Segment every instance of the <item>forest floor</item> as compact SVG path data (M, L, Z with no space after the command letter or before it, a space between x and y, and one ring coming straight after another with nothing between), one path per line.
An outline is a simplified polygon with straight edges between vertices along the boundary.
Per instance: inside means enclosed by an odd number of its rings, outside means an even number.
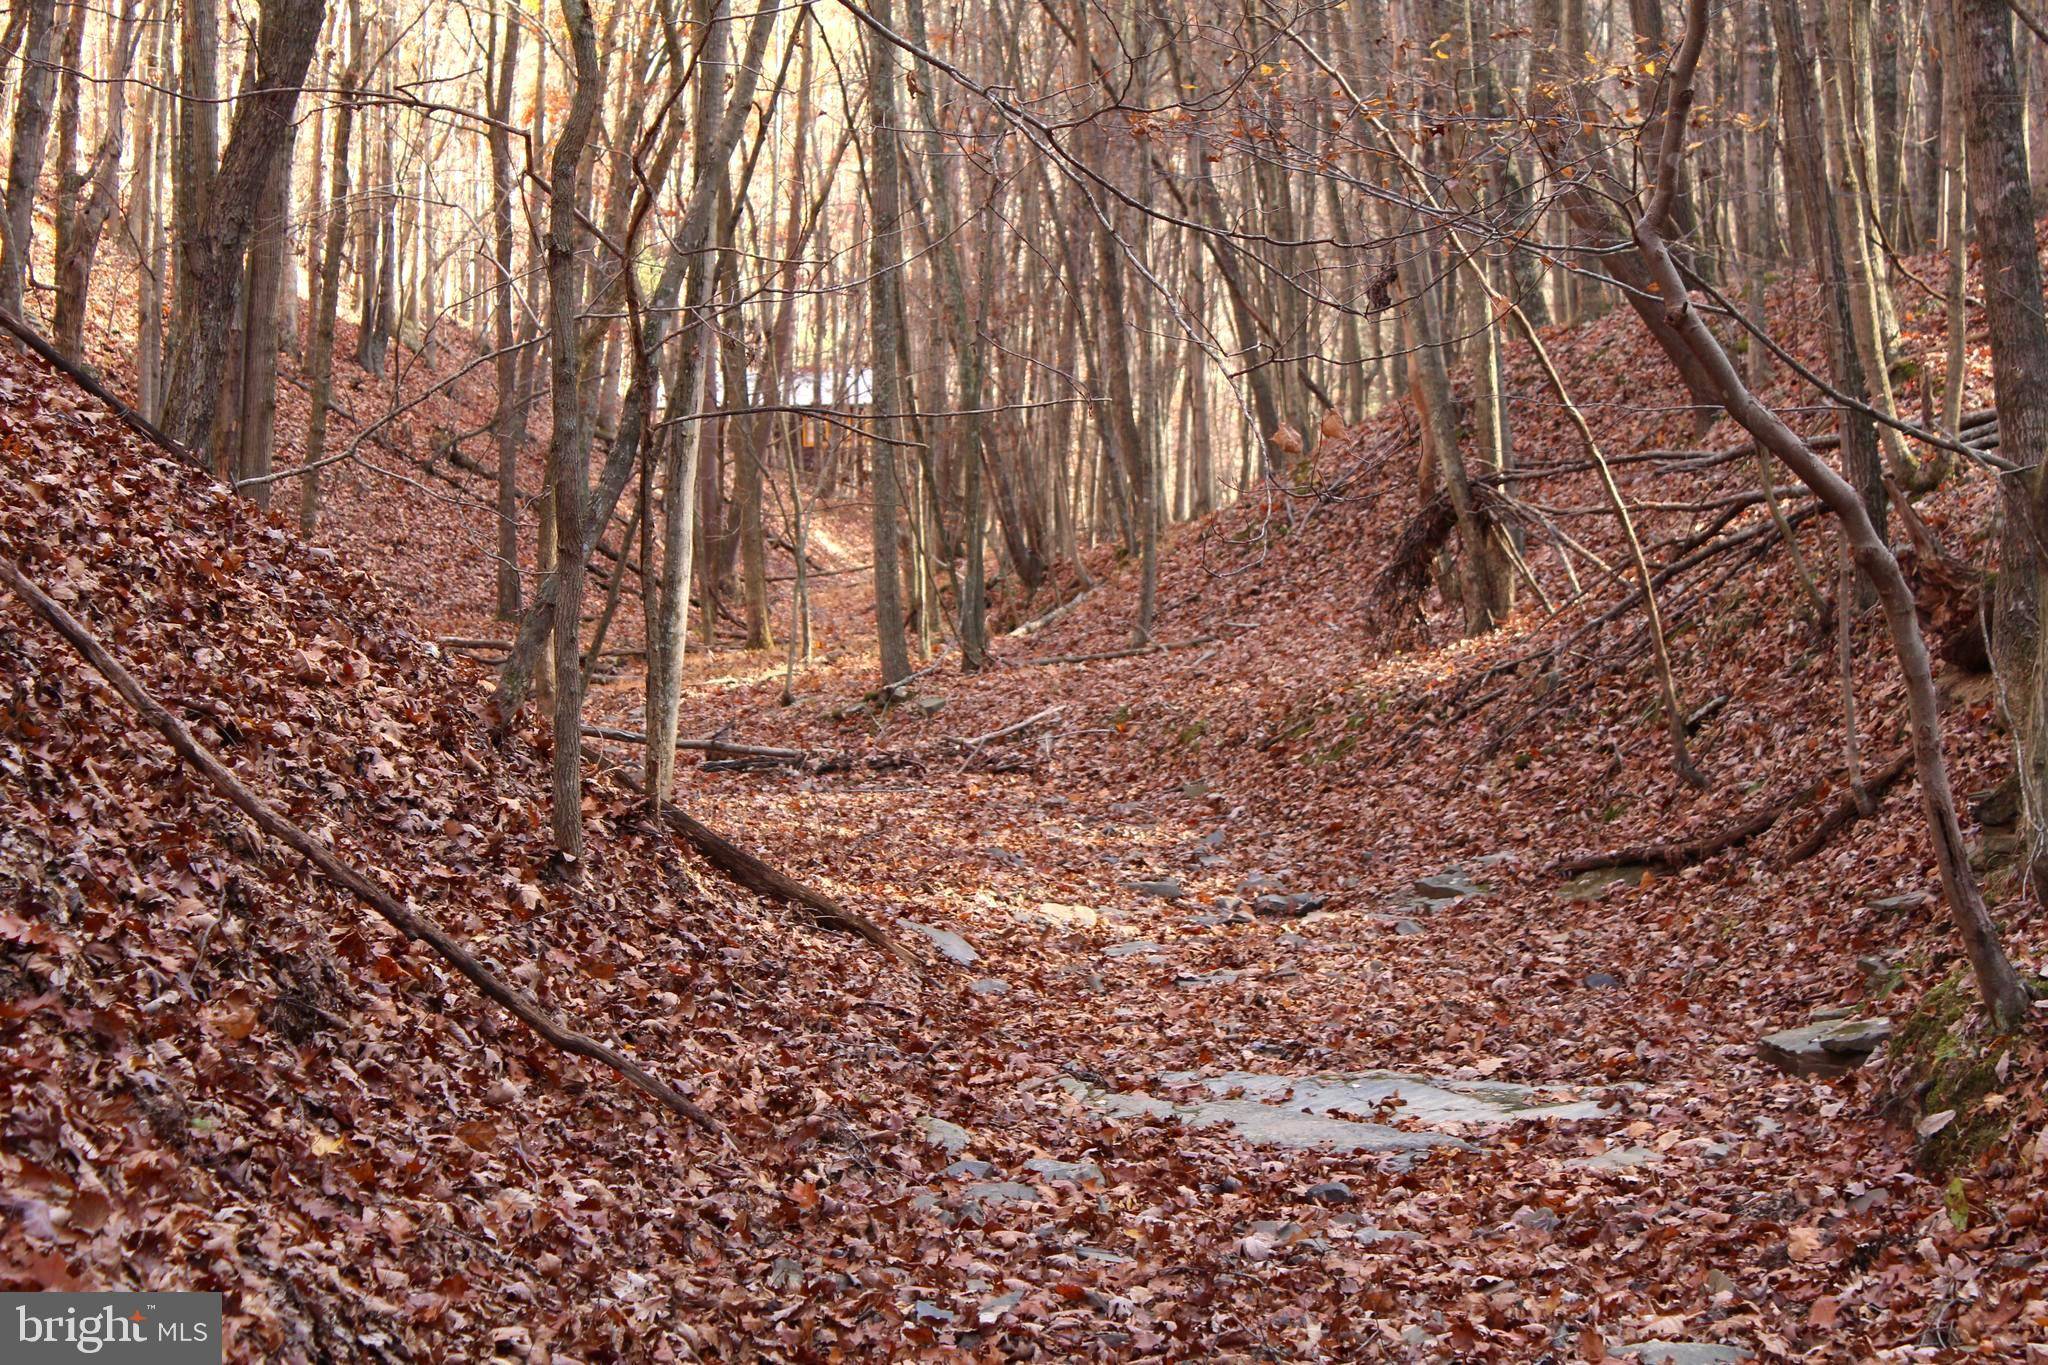
M1374 582L1418 500L1410 419L1390 409L1229 511L1177 531L1163 558L1158 653L1072 663L1127 643L1133 570L1098 551L1099 588L970 677L943 653L902 703L879 710L864 576L820 580L820 651L784 703L784 655L720 646L691 656L685 729L804 755L758 768L685 764L678 803L912 944L917 970L719 879L594 774L589 866L567 881L547 854L545 734L494 740L481 719L490 673L428 642L506 632L489 620L488 529L460 475L331 481L331 550L302 548L285 529L147 450L30 362L0 361L0 547L74 610L250 782L590 1031L621 1042L725 1124L724 1139L682 1128L599 1069L555 1055L205 792L17 602L0 608L0 1087L9 1097L0 1144L0 1286L225 1287L233 1357L626 1359L898 1357L1324 1359L2048 1359L2040 1045L1978 1038L1909 783L1801 859L1791 856L1842 791L1838 664L1774 541L1727 551L1669 589L1679 675L1709 793L1672 774L1636 612L1602 625L1612 586L1567 604L1565 554L1531 547L1554 617L1528 598L1509 631L1457 643L1434 596L1421 622L1386 617ZM1631 318L1611 317L1553 341L1613 450L1732 445L1726 424L1702 439L1642 365ZM1757 1056L1758 1038L1832 1010L1893 1019L1899 1043L1835 1080L1786 1077ZM1820 782L1755 839L1687 865L1585 880L1555 866L1573 855L1718 830ZM1987 680L1955 665L1943 677L1958 790L1992 788L2006 759ZM1894 751L1902 703L1875 619L1853 624L1867 764ZM1522 362L1515 375L1518 452L1535 468L1573 459L1568 427ZM1969 553L1985 533L1982 481L1960 480L1920 508L1937 542ZM2025 967L2048 960L2048 924L1990 859L1993 906ZM819 568L864 563L856 506L826 511ZM600 679L589 721L638 729L639 678ZM1746 488L1747 461L1716 464L1681 486L1700 499ZM1645 514L1652 541L1697 533L1701 515ZM1816 518L1800 542L1830 589L1831 542ZM1543 485L1555 507L1595 501L1583 474ZM1953 624L1936 565L1919 564L1934 624ZM1788 289L1774 302L1788 336L1811 301ZM423 459L430 431L393 433ZM1009 624L1053 602L1005 603Z

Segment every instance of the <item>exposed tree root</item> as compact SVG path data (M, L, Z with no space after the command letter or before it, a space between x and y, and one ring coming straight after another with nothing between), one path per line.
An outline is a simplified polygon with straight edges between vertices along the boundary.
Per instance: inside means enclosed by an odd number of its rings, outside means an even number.
M1556 861L1547 869L1552 875L1571 876L1601 869L1639 865L1674 869L1696 863L1742 844L1770 829L1783 815L1813 799L1822 787L1821 782L1812 782L1796 792L1750 812L1732 824L1717 831L1695 837L1628 846Z
M1909 747L1895 755L1881 767L1866 774L1863 784L1864 803L1859 804L1854 791L1844 791L1835 801L1812 831L1783 858L1782 865L1788 866L1814 856L1841 830L1867 814L1872 813L1894 785L1912 769L1913 752Z

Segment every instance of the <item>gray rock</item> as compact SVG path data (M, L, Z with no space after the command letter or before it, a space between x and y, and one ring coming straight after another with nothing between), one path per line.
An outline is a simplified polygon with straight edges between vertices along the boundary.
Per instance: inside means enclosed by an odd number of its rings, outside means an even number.
M1162 945L1148 940L1135 940L1112 945L1103 950L1103 956L1118 959L1142 955L1157 956L1163 953Z
M1769 1035L1758 1041L1759 1056L1790 1075L1823 1078L1843 1075L1861 1066L1877 1048L1892 1036L1892 1023L1887 1017L1823 1021Z
M977 1321L984 1326L994 1324L1018 1305L1024 1299L1026 1291L1019 1289L989 1299L982 1304L977 1313Z
M1618 977L1612 974L1604 972L1595 972L1587 975L1583 983L1587 988L1601 989L1619 987L1622 983Z
M1555 1231L1561 1222L1559 1215L1547 1206L1539 1204L1526 1205L1514 1215L1511 1221L1517 1228L1546 1234Z
M1323 907L1327 902L1327 896L1316 892L1300 892L1289 894L1262 893L1253 898L1252 909L1257 915L1278 918L1301 918Z
M1611 1172L1629 1170L1658 1165L1663 1161L1662 1155L1653 1149L1639 1146L1612 1148L1595 1156L1575 1159L1565 1163L1568 1167L1593 1171Z
M1028 1205L1039 1203L1039 1196L1031 1186L1013 1181L986 1181L969 1186L965 1192L965 1201L971 1205L1001 1205L1005 1204Z
M1238 926L1254 922L1251 915L1236 909L1193 916L1189 923L1198 927L1213 928Z
M1050 1183L1069 1182L1079 1185L1103 1183L1103 1173L1095 1163L1088 1161L1072 1162L1046 1158L1039 1158L1025 1162L1025 1169Z
M1007 982L994 978L983 978L971 983L969 990L979 996L999 996L1007 994L1011 988Z
M942 1170L941 1175L947 1178L985 1180L994 1176L998 1169L992 1164L984 1160L969 1158L964 1158L953 1162Z
M1170 877L1156 880L1130 880L1124 884L1130 888L1143 894L1170 901L1177 901L1185 897L1185 891L1178 878Z
M1883 913L1909 913L1923 908L1931 903L1933 898L1926 892L1916 891L1872 900L1868 903L1870 908Z
M1721 1365L1751 1359L1750 1353L1740 1348L1712 1343L1650 1340L1616 1347L1615 1354L1634 1358L1643 1365Z
M1262 871L1255 871L1246 875L1240 883L1240 891L1246 894L1255 894L1269 892L1279 892L1284 884L1280 879Z
M1815 1022L1826 1022L1852 1018L1856 1012L1855 1007L1843 1005L1818 1007L1809 1012L1809 1019Z
M919 696L910 702L911 707L928 716L933 715L944 709L948 702L949 698L934 696Z
M1176 976L1175 984L1184 989L1198 989L1215 986L1233 984L1239 979L1240 973L1230 968L1206 973L1189 973Z
M1355 1195L1348 1185L1340 1181L1329 1181L1314 1185L1306 1191L1305 1197L1311 1201L1327 1204L1348 1204L1355 1201Z
M1092 1261L1109 1264L1131 1264L1132 1258L1107 1249L1083 1244L1074 1253L1079 1260Z
M1487 1129L1522 1120L1592 1118L1605 1112L1598 1102L1576 1099L1559 1102L1534 1090L1506 1083L1442 1080L1384 1072L1343 1075L1292 1076L1238 1071L1209 1076L1193 1073L1167 1073L1157 1080L1167 1087L1200 1086L1212 1096L1174 1104L1144 1093L1116 1093L1069 1076L1057 1083L1096 1108L1119 1118L1174 1118L1193 1127L1228 1126L1253 1144L1291 1150L1324 1148L1342 1152L1387 1153L1387 1160L1437 1147L1468 1149L1473 1145L1452 1134L1397 1128L1378 1120L1384 1106L1424 1124L1471 1125Z
M915 921L906 921L909 927L926 937L944 957L958 965L971 966L979 961L979 953L963 938L954 932Z
M928 1141L943 1148L950 1154L964 1150L972 1142L971 1134L959 1125L934 1117L925 1117L919 1121Z
M913 1321L925 1323L951 1324L957 1322L957 1315L950 1310L928 1301L920 1300L913 1304L909 1314Z
M1639 887L1650 877L1652 869L1645 865L1625 865L1592 869L1569 880L1555 891L1557 898L1569 903L1587 903L1604 899L1617 887Z
M1446 902L1490 894L1490 888L1474 882L1463 872L1457 869L1447 869L1442 872L1417 879L1412 886L1413 894L1426 902Z
M1415 936L1423 934L1425 931L1422 925L1413 919L1402 918L1395 921L1393 928L1395 933L1400 936Z

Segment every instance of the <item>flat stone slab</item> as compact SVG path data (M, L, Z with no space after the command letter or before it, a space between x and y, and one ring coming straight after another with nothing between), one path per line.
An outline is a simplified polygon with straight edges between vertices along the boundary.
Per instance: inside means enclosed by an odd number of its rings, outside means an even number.
M945 929L915 921L905 921L909 927L921 934L930 941L943 956L960 966L971 966L979 961L979 953L966 940L956 933Z
M1636 1146L1609 1149L1597 1155L1569 1160L1564 1164L1570 1168L1601 1172L1617 1172L1661 1165L1663 1155L1651 1148Z
M928 1116L918 1120L928 1141L942 1148L950 1154L956 1154L966 1149L972 1141L972 1136L965 1128L946 1120Z
M1578 1100L1558 1101L1533 1088L1504 1083L1446 1080L1388 1072L1300 1077L1238 1071L1212 1076L1183 1072L1160 1075L1158 1084L1168 1087L1200 1086L1216 1097L1173 1103L1148 1094L1108 1091L1067 1077L1057 1084L1102 1111L1121 1118L1176 1118L1192 1127L1228 1126L1254 1144L1293 1150L1326 1149L1341 1153L1410 1153L1445 1147L1470 1150L1472 1144L1448 1133L1401 1129L1374 1120L1388 1100L1399 1096L1397 1115L1431 1125L1495 1127L1519 1121L1593 1118L1604 1112L1597 1102Z
M1557 898L1568 903L1581 903L1601 900L1617 886L1639 887L1651 877L1652 869L1646 865L1628 864L1593 869L1578 875L1560 886L1554 893Z
M1134 940L1112 945L1104 949L1102 955L1107 958L1120 959L1137 956L1147 959L1157 958L1163 962L1164 949L1159 943L1145 940Z
M1615 1348L1614 1355L1632 1358L1644 1365L1721 1365L1749 1360L1751 1354L1741 1348L1714 1343L1651 1340Z
M1072 1162L1048 1158L1038 1158L1025 1162L1025 1170L1049 1182L1070 1182L1076 1184L1103 1183L1103 1174L1099 1166L1091 1161Z
M988 1181L969 1186L965 1192L965 1202L969 1205L1002 1205L1006 1204L1027 1205L1039 1203L1038 1193L1030 1186L1014 1181Z
M1757 1045L1760 1057L1791 1075L1824 1078L1843 1075L1862 1066L1872 1053L1892 1036L1892 1023L1887 1017L1826 1020L1764 1036Z
M1573 1100L1560 1103L1539 1089L1503 1082L1454 1080L1386 1071L1301 1077L1238 1071L1207 1077L1191 1072L1161 1074L1159 1084L1169 1086L1201 1085L1220 1096L1241 1090L1245 1099L1280 1102L1299 1111L1371 1117L1389 1100L1398 1097L1397 1116L1433 1125L1472 1124L1491 1126L1523 1119L1577 1119L1598 1117L1604 1110L1598 1102Z

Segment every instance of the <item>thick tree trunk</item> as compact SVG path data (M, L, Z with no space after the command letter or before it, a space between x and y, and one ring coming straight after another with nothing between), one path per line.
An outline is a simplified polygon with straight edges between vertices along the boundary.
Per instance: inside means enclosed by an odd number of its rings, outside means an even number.
M75 41L65 77L66 88L61 119L68 125L60 136L62 152L58 190L56 235L57 291L53 330L56 347L75 359L83 359L83 339L91 275L104 228L118 207L119 171L125 142L127 93L115 88L106 101L106 121L99 145L85 168L75 167L82 65ZM137 49L136 0L126 0L113 42L115 56L111 79L117 87L127 79ZM88 8L81 4L76 11L80 30Z
M905 629L897 540L899 529L897 453L893 444L902 424L893 416L903 410L899 349L901 318L901 234L904 223L901 195L896 94L899 78L894 47L868 29L872 147L869 163L873 218L870 230L870 357L874 414L870 424L881 439L871 442L871 521L874 586L881 679L886 688L906 680L911 672ZM890 0L876 0L870 7L877 22L885 26L893 23Z
M582 343L581 272L579 268L579 170L594 127L603 93L595 24L585 0L562 0L561 11L569 33L574 75L571 104L552 152L546 261L551 341L551 431L547 462L559 555L555 570L557 589L554 641L553 782L553 832L557 849L568 860L583 855L582 784L580 732L583 689L580 624L585 582L584 523L589 496L590 412L584 375L586 351Z
M507 4L501 21L494 13L493 23L500 45L493 86L489 92L489 112L494 121L488 135L491 166L492 287L497 403L494 425L497 476L497 524L496 613L500 619L516 619L520 610L518 455L525 436L526 401L518 391L519 357L513 349L515 334L513 270L515 243L512 206L518 170L513 163L509 125L523 23L516 7Z
M300 89L322 24L325 0L265 0L256 47L256 70L238 106L229 143L209 193L204 218L197 236L179 242L179 254L193 287L191 308L174 325L163 427L190 447L207 441L213 431L230 329L242 296L244 257L258 224L260 201L275 159L288 147Z
M2048 598L2048 396L2048 322L2043 319L2043 281L2035 245L2034 218L2009 10L2003 0L1955 0L1968 178L1981 255L1985 321L1992 352L2001 450L2024 467L2002 478L2001 570L1996 581L1992 641L2001 699L2015 742L2032 881L2038 895L2048 883L2048 643L2044 643L2044 604Z
M8 181L0 216L0 306L18 317L22 316L26 281L32 267L33 211L47 150L56 80L58 31L55 0L26 0L26 27L23 42L23 74L18 86L8 169Z

